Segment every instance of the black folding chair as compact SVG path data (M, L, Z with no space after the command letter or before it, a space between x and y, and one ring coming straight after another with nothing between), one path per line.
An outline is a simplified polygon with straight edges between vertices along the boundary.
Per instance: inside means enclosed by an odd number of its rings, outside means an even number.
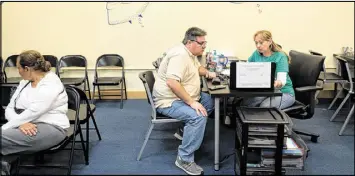
M354 77L353 73L351 73L349 64L348 64L347 60L344 59L338 56L336 57L340 64L341 70L341 75L344 80L347 82L343 83L342 88L336 96L336 98L338 98L342 92L342 90L346 90L348 92L339 106L330 119L330 121L333 121L336 117L339 112L342 108L345 103L349 100L351 102L354 98ZM342 134L346 126L350 119L350 115L349 114L340 132L339 131L339 135L343 135ZM354 112L354 107L352 107L352 111L351 109L349 113L350 114Z
M19 83L22 79L23 78L19 76L15 77L7 77L9 76L7 72L6 74L6 68L16 68L17 66L16 67L17 57L20 55L12 55L8 57L4 63L3 69L4 75L4 79L6 83Z
M320 74L318 80L322 82L322 88L324 84L328 84L333 83L334 85L334 96L333 100L329 106L328 109L329 110L331 109L337 99L337 97L335 96L337 92L337 85L346 82L339 74L331 72L327 72L325 66L324 62L322 68L322 69ZM310 54L320 56L324 56L320 53L312 50L309 50ZM320 92L321 91L317 91L315 95L315 98L317 98Z
M82 137L80 141L75 141L77 142L84 143L86 144L84 152L86 152L84 154L86 165L90 164L89 163L89 130L94 129L95 129L99 139L100 140L102 139L96 122L94 114L96 107L95 105L90 103L84 91L76 87L75 88L75 89L79 94L81 102L80 103L79 124L79 131L82 132L81 124L85 124L87 126L84 128L86 131L86 139L85 141ZM72 113L74 112L68 112L68 116L71 122L75 120L73 115ZM89 125L89 119L91 118L95 128L90 128Z
M83 84L84 84L84 90L85 92L88 91L90 99L91 99L91 95L90 90L88 77L87 66L87 61L85 57L81 55L65 55L67 56L63 56L59 61L59 63L57 69L57 73L64 85L70 85L79 86ZM66 67L81 67L84 69L84 73L83 77L74 77L76 78L70 77L61 77L61 70Z
M72 174L71 173L72 164L74 152L75 140L76 135L81 131L78 131L78 127L80 127L79 120L80 101L80 97L79 93L75 90L75 88L70 86L66 86L66 92L68 96L68 109L74 111L75 113L75 119L73 123L67 131L67 135L65 139L58 144L48 149L38 152L31 154L23 154L19 157L16 169L16 175L18 175L20 167L47 167L64 168L68 169L67 174L68 175ZM45 164L45 165L37 163L33 164L22 164L21 161L22 158L27 155L44 156L44 154L47 154L56 153L65 149L65 147L69 144L71 144L69 159L68 164L66 165L51 165Z
M99 98L101 101L101 96L120 96L121 100L121 104L120 107L122 110L123 106L123 89L124 91L124 99L127 100L126 82L125 79L124 61L123 57L117 54L104 54L99 57L96 62L95 70L95 74L93 84L93 99L95 99L95 87L97 86L98 90ZM99 77L98 72L98 68L101 67L113 67L122 71L120 75L116 75L113 77ZM100 88L100 86L119 86L120 84L120 89L109 89L112 90L121 90L120 94L118 95L101 95Z
M156 107L155 109L153 100L152 96L153 88L155 82L155 78L153 72L151 71L146 71L139 74L139 78L140 78L145 88L146 93L148 102L150 104L151 108L150 122L150 126L145 136L145 138L143 144L137 157L137 161L139 161L147 143L149 139L151 133L155 125L155 124L172 123L181 122L181 121L176 119L165 116L157 112L156 111Z
M43 55L44 59L50 63L52 68L55 68L54 72L57 74L58 59L56 56L52 55Z

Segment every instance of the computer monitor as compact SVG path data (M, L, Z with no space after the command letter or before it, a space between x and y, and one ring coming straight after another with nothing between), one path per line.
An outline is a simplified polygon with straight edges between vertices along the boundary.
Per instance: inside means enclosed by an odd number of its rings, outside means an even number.
M247 90L262 91L266 91L273 90L274 88L275 73L276 67L276 63L272 62L231 62L230 71L230 81L229 85L230 89L239 90Z

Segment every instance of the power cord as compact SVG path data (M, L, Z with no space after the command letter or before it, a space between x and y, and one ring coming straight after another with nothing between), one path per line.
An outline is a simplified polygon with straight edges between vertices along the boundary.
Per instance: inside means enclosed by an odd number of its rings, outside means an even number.
M234 152L225 156L221 159L219 163L223 163L224 162L231 156L235 155L237 151L235 149Z

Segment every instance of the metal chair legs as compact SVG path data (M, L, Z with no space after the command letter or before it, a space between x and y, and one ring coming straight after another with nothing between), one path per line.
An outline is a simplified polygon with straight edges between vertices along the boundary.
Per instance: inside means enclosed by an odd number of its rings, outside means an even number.
M146 134L144 142L142 146L138 155L137 160L138 162L140 159L142 154L147 142L148 141L153 128L154 128L154 124L152 123L149 128Z
M343 135L342 134L345 129L345 128L350 120L351 117L353 117L355 105L354 103L344 123L339 133L339 135Z
M330 110L334 104L341 94L343 89L343 87L341 87L341 88L334 99L332 101L328 108L328 110ZM336 83L335 85L337 85Z
M349 92L341 103L339 107L337 109L333 115L330 119L330 121L333 121L335 117L336 117L338 113L341 109L347 100L350 96L350 94Z

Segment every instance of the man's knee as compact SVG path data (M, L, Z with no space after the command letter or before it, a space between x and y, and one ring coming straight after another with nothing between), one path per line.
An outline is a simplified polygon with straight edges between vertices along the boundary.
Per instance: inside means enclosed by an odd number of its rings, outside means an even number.
M203 115L199 115L197 116L191 117L188 121L187 123L192 124L194 126L202 126L206 125L207 121L207 117L201 116Z

